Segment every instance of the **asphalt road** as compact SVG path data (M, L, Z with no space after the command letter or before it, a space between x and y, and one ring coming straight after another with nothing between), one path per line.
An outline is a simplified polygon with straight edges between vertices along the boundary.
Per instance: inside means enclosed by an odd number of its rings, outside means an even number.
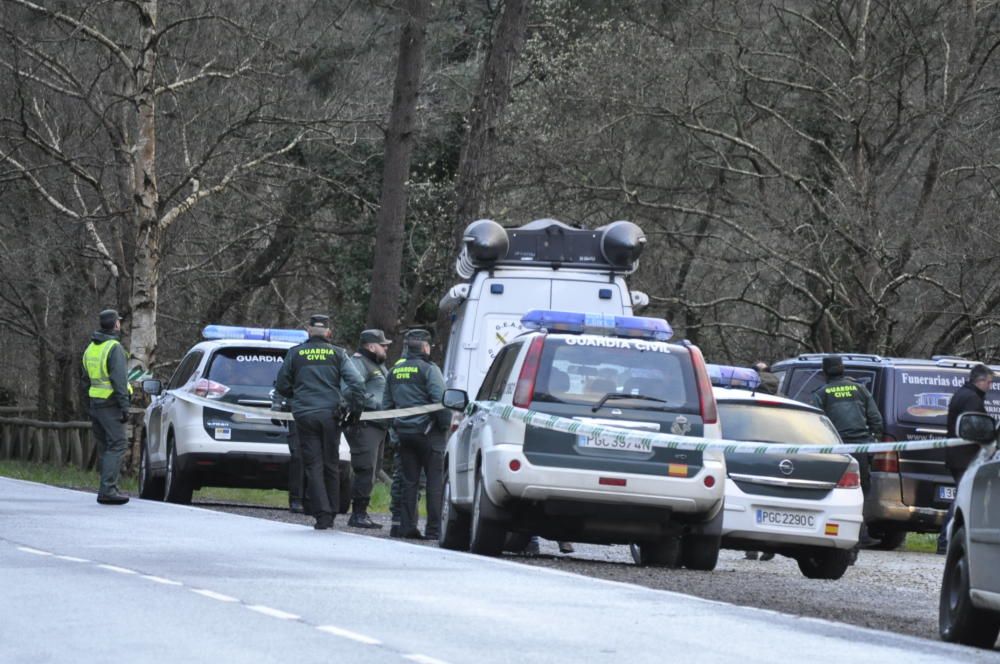
M658 662L679 657L705 662L842 661L918 662L995 661L996 654L838 624L703 600L683 595L339 531L318 532L304 526L139 500L122 507L98 506L92 494L0 478L0 662L105 662L115 659L144 662L406 662Z

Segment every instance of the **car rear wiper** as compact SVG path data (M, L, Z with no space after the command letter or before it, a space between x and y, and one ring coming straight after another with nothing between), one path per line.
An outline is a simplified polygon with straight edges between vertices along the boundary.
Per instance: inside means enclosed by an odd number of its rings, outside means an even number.
M596 412L608 401L614 399L632 399L652 401L660 403L669 403L669 401L662 399L650 396L634 394L626 394L614 392L609 392L599 402L592 407L592 412Z

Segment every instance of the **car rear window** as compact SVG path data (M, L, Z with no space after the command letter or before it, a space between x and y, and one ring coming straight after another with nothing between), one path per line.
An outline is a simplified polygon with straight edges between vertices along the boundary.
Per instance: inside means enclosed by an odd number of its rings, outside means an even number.
M593 405L609 394L631 396L635 398L615 398L610 404L639 409L677 409L698 411L698 397L691 357L686 349L659 342L649 342L612 338L600 339L602 346L585 345L587 337L563 339L550 338L545 341L533 400Z
M719 401L718 408L723 437L730 440L753 441L794 445L838 445L841 441L837 432L828 418L818 413L789 408L746 404L732 404Z
M968 370L928 369L900 369L896 373L894 404L897 419L917 424L946 426L948 405L952 396L968 379ZM985 395L986 410L996 417L1000 412L1000 383L994 381L993 388Z
M217 350L210 363L207 377L211 380L229 386L248 386L271 387L282 365L285 354L283 349L247 348L232 347Z

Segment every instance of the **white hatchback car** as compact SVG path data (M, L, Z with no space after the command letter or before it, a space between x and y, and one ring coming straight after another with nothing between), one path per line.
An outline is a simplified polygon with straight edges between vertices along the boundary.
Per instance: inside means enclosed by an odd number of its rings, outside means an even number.
M536 427L490 415L475 405L448 441L441 545L498 556L508 532L540 536L555 540L610 544L637 542L644 563L711 569L716 565L720 541L724 469L722 452L699 452L656 446L644 449ZM505 404L592 424L685 435L719 437L715 402L700 351L691 345L665 343L670 327L661 319L534 311L521 318L527 331L501 347L478 393L477 401ZM461 409L468 397L462 390L447 390L446 406Z
M204 332L206 340L196 344L187 352L165 386L158 380L143 381L143 389L153 398L144 415L144 429L140 451L139 492L142 498L189 504L194 490L207 486L287 490L290 458L286 425L281 421L264 416L235 416L231 405L272 408L270 393L288 348L306 339L305 331L298 330L267 330L254 328L207 326ZM349 496L350 478L349 448L342 436L340 451L341 496ZM217 403L218 407L183 399L186 394Z
M848 455L803 453L784 455L735 452L726 454L727 473L723 529L723 548L779 553L795 559L802 573L809 578L838 579L845 573L852 560L863 517L863 499L857 462ZM807 446L829 446L842 444L837 431L822 411L793 400L753 391L716 386L715 393L723 437L732 440ZM715 383L719 367L710 365Z

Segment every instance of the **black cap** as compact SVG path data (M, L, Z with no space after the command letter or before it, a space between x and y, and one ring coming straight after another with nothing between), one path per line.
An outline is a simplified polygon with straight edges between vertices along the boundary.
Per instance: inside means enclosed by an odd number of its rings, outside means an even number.
M101 328L104 329L110 330L114 328L116 322L123 320L117 311L113 309L107 309L99 312L99 323Z
M311 327L330 329L330 316L319 314L310 316L308 325Z
M384 332L379 329L368 329L361 332L360 337L360 345L374 343L388 347L392 342L386 338Z
M822 369L823 373L829 376L836 376L844 374L844 367L842 357L835 355L831 355L823 358L822 363Z
M406 331L404 338L404 341L408 343L413 342L429 342L433 339L431 333L425 329L417 328Z

